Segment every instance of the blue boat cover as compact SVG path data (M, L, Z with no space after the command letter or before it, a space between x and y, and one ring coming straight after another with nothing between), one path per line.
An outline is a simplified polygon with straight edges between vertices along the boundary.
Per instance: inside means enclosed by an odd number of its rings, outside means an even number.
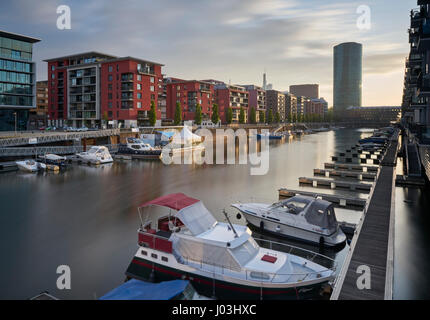
M170 300L183 292L189 283L187 280L176 280L157 283L151 283L133 279L132 279L109 292L100 298L100 300Z
M160 131L156 131L156 132L161 134L169 138L173 137L176 133L177 132L170 132Z

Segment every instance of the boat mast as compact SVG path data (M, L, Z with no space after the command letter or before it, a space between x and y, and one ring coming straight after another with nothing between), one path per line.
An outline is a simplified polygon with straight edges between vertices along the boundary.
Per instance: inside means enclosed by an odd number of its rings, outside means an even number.
M229 224L235 235L235 238L238 238L238 235L231 222L228 216L226 211L224 209L223 212Z

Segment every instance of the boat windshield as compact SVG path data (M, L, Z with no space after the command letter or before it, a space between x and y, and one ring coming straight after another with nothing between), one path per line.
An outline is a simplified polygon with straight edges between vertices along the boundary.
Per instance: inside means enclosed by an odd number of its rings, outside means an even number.
M91 154L98 152L98 149L94 148L92 148L87 152Z
M241 245L233 249L231 249L231 251L233 255L240 264L242 266L246 265L246 264L256 256L259 250L259 246L256 242L251 236L248 240Z

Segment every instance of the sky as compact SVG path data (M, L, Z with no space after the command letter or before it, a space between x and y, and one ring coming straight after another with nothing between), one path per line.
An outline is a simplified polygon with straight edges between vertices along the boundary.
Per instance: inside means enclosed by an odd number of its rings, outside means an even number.
M234 84L254 84L262 86L263 72L267 73L268 83L272 83L275 90L286 91L292 84L320 83L320 95L332 105L333 97L333 46L343 42L359 42L363 44L363 106L401 105L405 60L409 51L408 34L410 10L416 7L416 0L247 0L32 0L0 0L0 30L23 34L41 39L34 47L33 60L37 62L37 80L45 80L47 76L47 64L42 60L81 52L96 51L119 56L131 56L164 64L163 75L186 79L215 79ZM57 29L57 8L61 5L68 5L71 10L71 30L61 30ZM361 4L370 7L370 29L359 29L356 22L362 14L356 12Z

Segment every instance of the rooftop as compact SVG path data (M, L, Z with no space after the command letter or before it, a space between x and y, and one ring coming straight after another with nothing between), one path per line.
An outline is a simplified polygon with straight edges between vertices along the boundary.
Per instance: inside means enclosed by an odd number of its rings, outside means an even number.
M1 30L0 31L0 37L4 37L16 40L18 40L30 43L36 43L42 41L39 39L15 33L8 32Z

